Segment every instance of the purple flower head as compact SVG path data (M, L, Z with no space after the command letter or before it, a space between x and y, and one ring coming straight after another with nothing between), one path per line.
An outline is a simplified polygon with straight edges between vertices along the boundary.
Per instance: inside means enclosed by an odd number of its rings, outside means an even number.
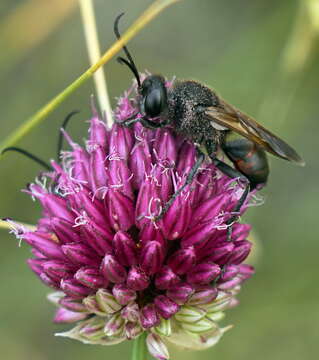
M242 263L249 254L251 244L246 240L250 229L249 225L234 223L232 241L227 238L228 221L244 189L241 185L221 173L207 160L200 168L194 180L177 198L162 218L158 221L157 216L171 195L183 184L196 159L194 146L168 128L150 130L137 123L129 129L120 123L138 111L136 98L127 94L120 99L115 114L117 122L110 130L95 114L90 122L89 137L85 147L76 144L66 135L73 150L63 153L61 165L52 161L53 171L47 173L28 187L27 192L41 203L43 211L35 231L26 231L19 236L32 247L34 257L28 261L29 266L44 283L57 291L51 299L58 307L54 322L77 323L73 329L61 335L77 339L87 343L112 344L137 337L145 330L149 333L147 340L149 351L159 359L169 358L165 342L196 348L205 348L216 343L226 329L218 326L224 310L233 306L242 282L251 276L253 269ZM241 212L249 206L247 200Z

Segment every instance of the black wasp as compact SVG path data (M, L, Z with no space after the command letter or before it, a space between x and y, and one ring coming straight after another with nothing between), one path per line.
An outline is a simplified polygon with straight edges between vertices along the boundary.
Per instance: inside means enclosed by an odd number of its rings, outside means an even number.
M198 170L207 155L217 168L230 178L241 178L245 182L246 187L233 213L239 211L250 190L265 184L269 174L269 168L266 151L285 160L291 161L304 166L304 162L294 149L281 139L259 124L253 119L229 104L208 87L198 82L189 80L175 81L170 89L166 89L164 77L160 75L149 75L141 82L137 68L126 46L123 49L128 59L120 57L119 61L127 65L133 73L137 81L140 99L139 106L142 118L133 117L121 123L128 126L138 121L144 126L151 129L161 128L169 125L176 133L184 136L196 146L197 152L197 160L187 177L184 185L173 194L171 198L164 206L158 218L162 217L176 198L187 185L191 184ZM217 158L217 153L220 148L234 165L234 168ZM116 19L114 25L114 31L118 39L120 39L118 25L121 14ZM229 225L237 219L235 215L227 221ZM151 119L160 117L161 122L156 122Z

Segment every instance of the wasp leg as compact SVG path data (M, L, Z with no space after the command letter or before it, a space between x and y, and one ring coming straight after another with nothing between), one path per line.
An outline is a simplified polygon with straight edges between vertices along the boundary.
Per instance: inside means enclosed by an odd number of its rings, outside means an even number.
M140 122L145 128L152 129L156 129L164 127L167 125L167 122L156 123L144 117L142 118L135 118L135 116L139 113L136 113L124 121L119 123L126 127L129 127L135 123Z
M156 129L165 127L167 124L167 122L156 123L144 117L140 119L141 124L145 127L149 129Z
M123 121L119 121L118 123L126 127L130 127L133 124L140 121L140 118L136 118L136 117L138 114L138 112L134 114L125 120Z
M238 178L245 181L246 183L245 189L243 193L232 211L233 215L226 221L226 225L229 225L227 229L227 241L231 241L232 232L232 228L235 221L237 221L239 217L238 214L248 195L250 190L250 183L246 176L245 176L237 170L233 168L229 165L215 158L211 158L216 167L223 173L231 178Z
M202 164L205 158L205 154L199 149L197 147L197 158L195 163L188 174L185 182L171 197L165 204L162 209L160 213L156 218L155 216L155 221L160 220L168 210L173 203L176 198L180 195L185 188L186 186L190 185L193 181L196 175L198 170Z

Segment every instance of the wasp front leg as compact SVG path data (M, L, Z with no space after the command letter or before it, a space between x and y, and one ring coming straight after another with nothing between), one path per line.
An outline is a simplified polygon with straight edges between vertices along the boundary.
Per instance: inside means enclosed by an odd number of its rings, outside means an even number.
M146 128L154 130L157 129L165 127L167 124L167 122L155 122L145 117L140 117L142 118L136 117L138 114L139 113L135 114L131 117L127 119L120 123L122 125L126 127L129 127L138 122L139 122Z

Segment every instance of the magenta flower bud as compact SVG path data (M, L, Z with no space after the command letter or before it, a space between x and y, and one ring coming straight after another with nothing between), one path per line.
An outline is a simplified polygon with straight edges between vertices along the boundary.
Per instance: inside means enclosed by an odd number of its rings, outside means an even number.
M149 173L151 169L151 155L149 149L148 143L144 140L137 143L132 150L131 155L128 160L129 162L129 166L135 176L133 176L132 181L134 188L139 188L144 180L145 174Z
M138 226L141 228L149 223L148 217L153 217L159 214L161 202L158 192L158 187L155 180L149 175L142 184L136 201L135 212L135 216L137 220Z
M197 225L197 226L193 227L184 235L182 240L181 243L182 248L186 248L191 246L200 247L201 247L206 244L209 238L212 234L213 228L211 223L207 221L207 223Z
M44 284L54 289L59 289L59 282L56 281L46 274L47 273L41 272L43 273L39 274L39 277Z
M125 324L125 332L126 338L130 340L135 338L140 335L143 331L142 327L137 323L133 322L129 322Z
M168 319L176 313L179 309L179 305L166 296L164 295L158 295L154 300L155 307L157 312L165 319Z
M57 260L47 260L49 261L44 261L42 264L43 271L49 276L53 279L58 282L63 278L72 277L75 269L73 264L69 264L63 261Z
M106 163L105 165L106 160L106 156L105 152L102 147L98 146L97 145L91 153L90 164L90 181L92 189L95 195L99 199L103 199L105 194L105 190L107 186L108 177L107 176Z
M101 272L105 278L111 282L116 283L121 283L125 281L127 276L127 273L125 268L118 262L114 256L110 255L106 255L103 259L101 265Z
M63 308L59 308L56 312L56 313L53 320L56 323L73 323L78 321L83 320L87 317L87 314L78 312L73 312L69 310Z
M27 232L22 235L23 240L35 248L44 255L48 258L65 260L66 258L64 254L61 250L61 246L56 242L53 240L51 235L46 233L38 232Z
M63 198L53 194L48 193L43 196L39 198L40 201L43 207L47 212L49 214L53 217L57 216L63 219L72 223L74 222L74 218L75 218L74 214L68 208L66 200Z
M62 297L58 302L58 304L62 306L64 308L72 312L87 312L87 310L85 306L78 300L75 299L70 297Z
M232 236L233 241L240 242L238 241L244 240L247 238L251 229L251 226L247 224L241 224L235 223L233 227Z
M105 123L99 120L97 116L93 116L90 122L90 131L89 129L90 136L88 141L88 145L89 149L93 149L97 146L103 147L101 148L106 149L108 144L108 131L107 131Z
M108 285L108 281L101 275L99 270L95 268L87 267L82 267L75 273L74 278L81 284L85 286L93 289L97 289L101 287L105 287L105 289Z
M76 232L74 226L73 228L73 223L71 223L67 221L57 217L54 217L50 219L50 227L51 225L53 231L59 240L60 243L64 244L72 242L79 242L80 240L80 235Z
M133 175L127 164L125 160L116 157L110 159L109 166L109 184L110 188L118 189L119 191L132 200L134 200L133 190L132 185L131 178L132 180Z
M33 249L32 247L31 252L36 258L41 259L48 259L44 256L46 255L44 255L36 249L34 247Z
M176 284L169 288L166 293L167 297L174 301L175 302L180 305L185 304L194 291L193 287L190 284L181 282L181 283Z
M161 266L164 259L164 254L162 249L161 244L156 241L150 241L143 246L140 256L140 264L141 268L145 271L146 274L151 275L152 275L159 271Z
M157 134L156 132L154 147L158 160L162 161L166 161L169 163L174 163L176 162L177 154L175 143L175 141L171 133L167 131L157 130Z
M137 304L138 303L132 302L128 304L121 310L121 314L123 318L130 322L136 323L139 320L140 314L139 308Z
M219 266L217 264L211 263L202 263L193 267L187 274L187 281L192 284L196 284L200 285L203 284L207 284L214 280L216 278L221 274L221 270Z
M86 240L87 244L95 250L98 255L103 256L107 253L112 253L112 247L111 242L113 237L113 233L108 231L108 229L100 227L100 226L91 220L81 227L81 232L83 236Z
M158 315L154 305L152 304L151 304L144 306L140 311L140 321L143 328L146 329L159 325L160 321L160 319Z
M77 192L74 196L74 201L77 207L86 213L87 217L92 220L96 223L100 225L100 227L106 228L107 230L111 231L111 228L105 220L105 212L104 205L101 200L97 199L96 197L92 198L93 195L89 193L89 191L85 188L81 189L83 190Z
M125 266L131 266L136 264L137 262L137 249L136 244L132 238L128 233L122 231L118 231L115 235L113 239L113 243L114 253L116 257L121 264Z
M131 129L124 128L124 127L118 124L114 124L112 127L110 135L110 145L109 147L111 152L116 153L116 155L123 159L127 159L128 155L130 153L133 146L134 141L133 140L133 133Z
M208 287L203 287L197 290L196 291L191 297L188 302L189 305L196 305L207 304L213 302L216 298L218 294L218 291L216 287L206 286Z
M141 268L137 267L132 267L129 271L127 278L127 286L131 289L136 291L140 291L146 289L149 285L150 281L148 276Z
M245 240L241 241L235 242L235 247L229 259L228 260L229 263L239 264L246 259L250 252L250 251L252 244L248 241Z
M87 152L83 149L79 147L78 146L75 150L74 148L73 155L75 160L74 162L74 166L72 170L72 177L76 179L83 182L88 182L90 178L89 174L90 174L89 156Z
M113 290L112 291L115 298L118 302L118 303L122 305L126 305L136 299L137 295L135 291L127 287L126 285L122 284L116 284L113 288Z
M255 271L254 272L254 267L250 265L246 264L243 264L239 265L239 273L241 277L245 280L249 278L253 275Z
M142 226L139 236L140 241L144 244L152 240L156 241L161 244L163 248L166 251L167 246L167 242L164 238L163 234L161 232L157 231L153 224L149 222Z
M155 280L155 284L158 289L167 289L174 285L175 284L180 280L179 278L172 270L169 266L163 266L160 270L156 275Z
M170 256L168 260L168 264L175 274L182 275L188 272L194 266L196 261L196 257L195 252L193 247L188 247L190 248L181 249L177 251Z
M199 205L193 213L192 220L195 223L201 222L205 222L215 218L215 217L219 215L222 210L224 210L225 206L229 201L229 197L227 193L224 193L218 196L217 196L212 199L207 200Z
M213 181L213 179L216 174L216 170L212 165L208 165L204 171L200 173L199 174L197 178L198 183L202 185L197 187L196 187L194 191L193 192L193 196L194 202L197 206L216 195L216 182Z
M187 228L190 221L191 215L191 210L190 203L186 195L182 195L177 198L168 210L164 217L163 222L163 230L165 237L169 240L174 240L183 236ZM179 184L178 187L183 185Z
M35 259L33 258L29 259L28 258L27 262L32 271L37 275L39 275L43 272L42 265L42 263L45 261L42 259L35 258L37 259Z
M226 265L223 269L223 271L220 278L220 281L223 282L227 281L233 278L238 274L239 270L238 266L234 265Z
M163 166L156 166L153 170L152 168L151 176L155 179L157 184L161 184L160 188L157 186L158 193L159 197L162 201L162 203L164 203L168 201L174 189L173 188L172 173L171 175L172 170L168 167L169 168L163 168Z
M77 298L82 298L92 293L92 289L91 289L80 284L74 280L72 279L62 279L60 285L62 290L69 296L76 299Z
M242 279L240 277L236 277L232 279L218 284L218 289L227 291L228 290L232 289L238 285L242 282Z
M94 252L92 255L92 250L90 250L90 248L85 245L81 243L69 243L71 244L62 245L61 249L62 249L63 252L68 258L70 260L75 264L88 265L95 265L96 263L96 255Z
M214 247L213 248L213 243L211 247L207 246L204 247L198 251L198 256L201 261L207 261L218 262L219 264L223 264L227 262L229 257L232 253L235 247L234 243L232 242L224 242Z
M133 105L131 99L128 98L128 94L130 90L124 94L126 95L124 96L119 98L117 108L115 109L115 113L116 119L120 122L122 122L126 120L131 117L135 112L136 114L136 109ZM135 124L138 125L140 124Z
M115 189L109 189L107 196L110 221L112 226L116 230L121 230L126 231L134 224L135 220L134 213L134 209L132 200L125 195L119 191Z
M179 158L177 166L177 169L178 173L182 175L189 172L195 163L196 156L196 152L194 146L192 146L189 142L185 141L182 145L179 151Z

